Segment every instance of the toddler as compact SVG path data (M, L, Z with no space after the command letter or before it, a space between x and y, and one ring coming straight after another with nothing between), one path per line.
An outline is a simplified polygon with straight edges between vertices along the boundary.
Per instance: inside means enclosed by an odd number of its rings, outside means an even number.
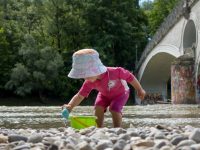
M108 67L104 66L99 58L98 52L93 49L83 49L78 51L73 54L73 61L72 68L67 77L78 79L83 79L85 80L83 84L78 93L74 95L68 104L64 104L63 107L68 109L70 112L76 106L80 104L83 99L88 96L93 89L97 90L98 94L95 103L95 115L97 118L96 122L98 127L103 127L104 113L108 107L110 112L112 116L113 124L114 127L121 127L122 121L122 108L126 103L128 99L130 91L127 82L134 87L137 92L138 97L142 100L144 99L145 93L144 89L143 89L138 81L133 74L121 67Z

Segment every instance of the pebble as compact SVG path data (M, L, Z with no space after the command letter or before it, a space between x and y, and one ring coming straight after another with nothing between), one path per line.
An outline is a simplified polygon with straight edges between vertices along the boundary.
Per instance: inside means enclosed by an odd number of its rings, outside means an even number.
M14 134L12 134L8 136L8 141L11 143L17 141L26 141L29 139L27 137L20 135Z
M37 143L42 142L43 138L43 136L39 134L34 134L36 135L32 135L28 138L28 142L33 143Z
M154 127L137 127L129 126L131 127L126 129L122 128L101 128L91 127L79 130L74 129L70 127L63 128L37 129L12 129L0 128L0 149L19 150L58 150L62 150L66 149L73 150L133 150L146 150L144 149L153 150L200 150L200 128L196 128L191 126L175 127L168 127L161 125L157 125Z
M197 142L198 143L200 143L200 129L194 129L196 130L192 131L192 133L189 137L189 139L191 139Z
M3 143L7 143L8 139L8 137L1 134L0 135L0 144Z

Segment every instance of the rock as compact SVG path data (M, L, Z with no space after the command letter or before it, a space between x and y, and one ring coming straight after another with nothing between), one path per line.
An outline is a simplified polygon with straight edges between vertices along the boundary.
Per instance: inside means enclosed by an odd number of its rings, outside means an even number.
M71 137L69 137L65 140L66 142L71 144L72 145L77 145L79 143L79 139L77 139L73 137L69 136Z
M115 133L118 135L123 134L121 133L126 133L126 130L122 128L113 128L115 129Z
M130 144L126 144L124 148L122 149L125 150L131 150L131 145Z
M142 132L139 134L142 139L145 139L147 136L145 132Z
M172 150L172 148L170 146L166 145L162 147L158 150Z
M31 150L33 149L34 150L40 150L47 149L47 147L42 143L35 143L33 147L33 143L31 146Z
M31 150L41 150L41 148L39 147L35 147L31 148Z
M175 136L173 139L172 137L171 143L174 145L176 145L180 142L187 139L187 138L181 135L179 135Z
M13 148L13 150L23 150L28 149L26 150L30 149L30 144L25 143L24 145L20 145Z
M79 133L83 135L91 133L95 128L96 127L88 127L90 128L85 128L80 130Z
M33 135L28 138L28 142L33 143L37 143L42 142L43 138L43 136L39 134L34 134L36 135Z
M97 144L96 149L98 150L102 150L108 148L112 148L113 147L113 143L111 141L107 140L100 140Z
M61 138L59 137L44 137L42 141L42 142L48 144L46 145L51 144L49 145L55 144L53 143L57 140L61 140Z
M194 129L196 130L192 131L191 136L190 134L189 139L193 140L197 143L200 143L200 129Z
M165 139L165 134L161 131L160 131L156 133L155 134L154 138L157 139Z
M92 139L94 139L101 140L108 139L110 138L106 135L105 134L105 133L98 131L89 137Z
M196 150L200 150L200 144L194 144L190 146L192 149Z
M161 149L162 147L167 145L168 143L169 145L169 141L165 140L159 140L159 142L158 140L154 146L155 149Z
M31 135L33 131L29 129L19 129L17 133L17 134L27 137Z
M117 142L118 141L118 137L112 136L111 135L110 140L113 144Z
M0 146L0 150L7 150L12 149L7 145L9 144L1 143Z
M84 135L83 134L80 138L80 139L89 143L91 142L91 139L88 137Z
M48 150L59 150L58 146L53 144L49 146Z
M66 149L67 150L78 150L76 149L78 148L73 145L69 144L64 147L60 149L64 150Z
M130 141L134 143L137 141L141 140L141 137L131 137Z
M124 141L130 140L131 136L130 138L130 135L126 134L120 134L118 138L120 140L121 139L126 140Z
M123 150L123 149L126 145L126 141L123 139L118 140L115 144L114 143L113 150Z
M153 142L155 141L149 140L141 140L137 142L136 143L135 145L138 146L153 147L155 143Z
M84 141L82 142L77 145L79 149L80 150L93 150L93 149L90 145L90 144Z
M180 142L177 146L178 147L190 146L194 144L196 144L196 142L192 140L184 140Z
M133 131L127 130L127 134L128 134L132 137L138 137L139 135L137 132Z
M187 125L183 128L186 128L183 130L191 132L195 129L194 127L190 125Z
M11 144L11 142L20 141L25 141L25 142L29 139L27 137L19 135L10 135L8 136L8 140Z
M58 131L63 132L64 132L66 128L64 127L60 127L59 126Z
M141 141L137 141L136 143L131 143L131 146L133 150L140 150L152 148L152 150L154 145L155 145L154 141L148 140L139 140Z
M8 141L8 137L1 134L0 135L0 143L7 143Z
M173 130L172 129L166 126L162 125L156 125L155 128L160 129L160 130L165 129L169 131Z
M178 150L194 150L189 146L184 146L177 149Z

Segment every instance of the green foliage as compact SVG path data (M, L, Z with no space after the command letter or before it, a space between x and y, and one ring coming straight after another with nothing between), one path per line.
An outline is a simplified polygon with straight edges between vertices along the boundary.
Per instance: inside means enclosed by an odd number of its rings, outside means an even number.
M7 80L9 79L7 78L8 76L9 64L8 66L9 58L8 43L6 40L6 35L4 30L1 26L0 29L0 69L1 67L0 72L0 89L2 89L3 88L6 81Z
M24 97L25 93L30 93L32 89L31 84L29 81L30 76L30 72L29 74L28 70L23 64L19 63L18 63L14 69L12 69L11 80L6 84L6 88L13 89L16 87L17 87L15 91L17 95L23 95Z
M86 48L94 48L99 51L105 65L112 66L122 66L133 71L136 60L142 52L146 44L149 31L147 24L147 16L150 16L151 12L146 16L144 9L140 9L138 5L138 0L126 0L122 1L118 0L114 1L108 0L16 0L4 0L0 2L0 86L2 89L6 83L6 88L12 90L19 95L24 95L35 92L39 93L41 92L52 93L57 96L70 98L80 88L82 81L69 79L67 75L71 68L72 60L71 56L75 50Z
M136 6L136 1L130 0L121 1L119 0L114 1L102 0L101 1L97 0L90 0L85 10L84 17L88 25L87 29L88 41L90 41L90 45L98 50L100 50L103 57L107 64L113 66L113 65L126 67L133 70L134 64L133 60L136 56L136 45L141 50L146 43L145 32L146 23L147 21L142 11L138 9L137 4Z
M63 61L61 55L54 49L50 47L38 48L37 44L33 37L29 35L25 35L25 41L19 51L19 55L23 58L21 63L17 63L13 69L12 70L11 78L6 85L6 88L10 89L14 89L17 94L23 96L34 91L41 92L45 90L52 91L55 89L54 85L59 77L59 72L63 65Z
M68 50L78 49L82 48L85 44L86 41L84 35L85 30L84 25L85 23L82 17L81 17L83 9L84 1L74 0L67 0L69 1L63 0L50 0L45 3L47 7L46 8L46 23L45 25L47 30L47 34L52 38L48 39L50 40L51 45L57 48L61 51Z
M154 2L153 3L149 2L150 3L145 3L145 5L143 5L143 9L144 9L147 16L148 16L149 26L149 33L152 37L156 31L164 20L166 18L177 3L177 2L181 0L154 0Z
M16 15L17 7L19 5L14 6L14 2L13 1L9 1L6 0L2 1L1 0L0 11L0 27L1 31L0 36L0 69L1 67L0 74L0 89L2 89L5 87L4 86L9 79L10 74L11 70L16 62L18 58L17 52L21 42L21 33L18 27L18 25L16 21L17 19Z

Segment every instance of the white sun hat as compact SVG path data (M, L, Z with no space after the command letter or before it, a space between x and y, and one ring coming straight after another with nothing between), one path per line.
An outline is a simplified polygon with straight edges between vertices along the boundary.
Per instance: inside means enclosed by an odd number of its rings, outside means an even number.
M83 51L85 50L90 52L88 53L79 53L81 54L74 53L73 56L73 61L72 68L68 75L68 77L78 79L90 77L96 76L106 72L107 70L106 66L104 66L99 58L99 54L96 50L90 49L84 49L79 51Z

